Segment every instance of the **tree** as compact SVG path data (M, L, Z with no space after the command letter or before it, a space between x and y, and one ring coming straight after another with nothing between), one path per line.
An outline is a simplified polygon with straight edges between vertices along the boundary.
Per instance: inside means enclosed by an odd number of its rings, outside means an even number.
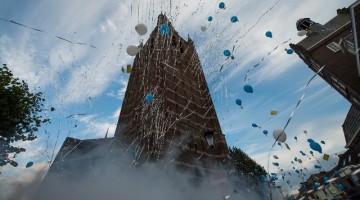
M5 63L0 69L0 166L3 166L9 163L9 164L15 167L19 164L11 159L16 157L15 155L25 151L25 148L12 146L11 144L17 141L31 141L36 139L35 133L37 132L39 127L44 123L50 122L51 121L40 113L47 109L43 109L43 103L44 99L41 92L35 93L30 93L28 85L25 81L21 81L17 78L14 78L12 72L7 67ZM10 158L9 154L14 154L14 156ZM53 111L56 109L52 108L49 110Z
M251 158L239 148L235 147L230 148L229 146L229 153L234 167L238 174L242 174L246 175L250 177L255 177L259 178L261 175L266 174L266 172L264 168L258 164Z

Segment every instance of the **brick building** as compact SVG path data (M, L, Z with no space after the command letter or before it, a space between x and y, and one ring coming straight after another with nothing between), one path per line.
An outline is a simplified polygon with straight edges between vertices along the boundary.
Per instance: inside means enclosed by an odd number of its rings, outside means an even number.
M158 18L158 23L150 35L149 39L142 47L140 52L136 55L121 111L115 135L121 145L127 146L135 151L137 160L141 162L149 160L155 161L166 158L180 165L193 165L195 160L200 162L207 157L215 157L218 162L228 158L228 151L226 142L221 130L201 65L192 40L185 41L181 38L165 15L160 14ZM210 149L208 144L204 137L205 132L214 133L214 149ZM146 100L150 94L151 100Z
M360 43L359 26L357 22L360 21L360 1L357 1L348 8L338 9L335 17L323 25L315 22L308 18L301 19L297 21L296 26L298 31L306 31L306 38L296 44L290 44L290 46L309 67L316 73L322 66L326 67L318 74L322 78L342 95L346 99L352 104L350 111L343 125L344 134L346 139L346 147L358 152L360 151L359 139L360 135L360 73L359 50Z

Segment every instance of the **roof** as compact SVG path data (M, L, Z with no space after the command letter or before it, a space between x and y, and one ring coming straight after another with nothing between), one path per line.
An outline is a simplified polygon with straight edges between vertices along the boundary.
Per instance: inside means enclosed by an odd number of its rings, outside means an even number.
M307 37L301 41L297 44L303 47L307 50L311 49L313 47L332 34L336 32L343 27L351 23L350 13L345 13L347 14L339 14L329 21L324 25L323 26L323 30L316 34L312 34L312 35Z
M103 156L106 153L110 146L113 142L113 138L108 138L92 139L82 140L74 138L68 137L67 137L64 142L57 155L54 161L54 163L72 160L75 160L87 158Z

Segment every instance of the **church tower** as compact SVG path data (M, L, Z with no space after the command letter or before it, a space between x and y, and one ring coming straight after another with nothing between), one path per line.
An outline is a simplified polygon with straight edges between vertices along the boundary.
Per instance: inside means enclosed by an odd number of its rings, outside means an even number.
M181 38L165 15L161 14L158 18L157 25L150 35L149 40L142 46L140 51L135 58L115 134L115 138L121 146L125 146L131 151L138 162L157 161L166 158L178 164L189 166L194 165L194 162L206 162L206 156L221 162L228 159L228 151L225 137L222 132L219 123L202 68L192 40L185 41ZM205 136L213 135L213 146L209 145Z

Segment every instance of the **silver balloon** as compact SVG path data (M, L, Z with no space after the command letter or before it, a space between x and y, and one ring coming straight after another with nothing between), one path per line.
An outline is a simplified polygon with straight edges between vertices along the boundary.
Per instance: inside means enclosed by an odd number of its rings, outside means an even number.
M126 50L127 54L131 56L135 56L140 50L139 47L133 45L129 45L131 46L128 46Z
M136 25L135 28L136 32L140 35L145 35L147 32L147 28L145 24L140 23Z
M205 27L207 26L201 26L201 31L204 32L205 32L207 28Z
M307 31L306 30L302 30L298 32L298 36L301 36L299 37L306 35Z
M282 130L276 129L275 131L274 129L273 136L275 140L281 142L285 142L286 140L286 133Z
M301 159L297 159L298 162L301 163L302 163L302 160Z
M273 155L274 159L279 159L277 155Z

